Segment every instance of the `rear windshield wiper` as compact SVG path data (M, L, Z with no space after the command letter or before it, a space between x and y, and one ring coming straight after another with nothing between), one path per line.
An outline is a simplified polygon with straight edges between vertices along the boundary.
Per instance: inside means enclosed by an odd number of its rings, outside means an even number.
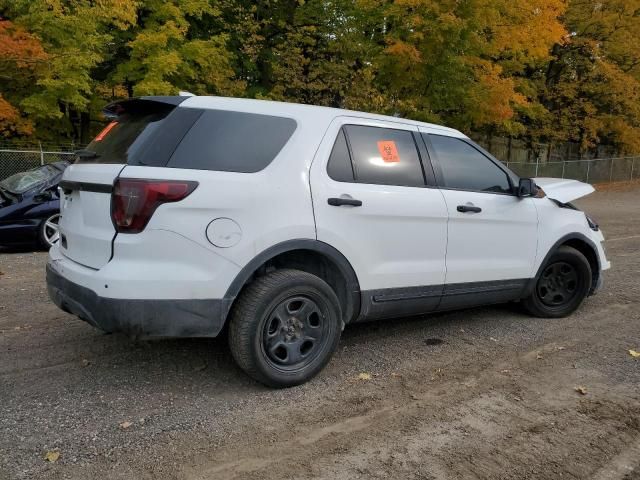
M92 159L99 158L100 156L101 155L91 150L83 149L75 152L74 151L75 155L82 159Z

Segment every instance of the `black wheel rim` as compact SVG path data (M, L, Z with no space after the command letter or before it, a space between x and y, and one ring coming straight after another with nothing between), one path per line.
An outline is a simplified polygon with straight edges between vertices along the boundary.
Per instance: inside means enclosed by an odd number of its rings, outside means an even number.
M556 262L546 267L539 280L537 286L537 293L541 302L547 306L554 307L564 306L573 300L576 296L579 290L579 277L575 267L566 262Z
M265 355L270 364L280 370L290 371L302 369L311 363L323 349L328 337L329 328L327 307L321 308L322 302L313 299L305 295L297 295L288 297L277 304L266 317L262 331L262 347Z

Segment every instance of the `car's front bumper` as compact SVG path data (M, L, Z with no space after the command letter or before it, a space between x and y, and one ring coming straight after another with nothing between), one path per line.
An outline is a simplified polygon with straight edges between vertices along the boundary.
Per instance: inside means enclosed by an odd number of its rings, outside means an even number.
M604 236L601 230L591 231L591 236L595 246L599 269L597 276L596 282L593 284L589 295L594 295L603 288L604 281L603 272L610 269L611 265L606 256L604 245Z
M48 264L46 273L49 296L56 305L63 310L73 314L92 325L106 332L121 332L137 337L214 337L222 330L224 315L228 309L224 309L224 301L220 299L181 299L177 300L167 299L120 299L101 297L92 290L67 279Z
M42 219L26 219L24 220L5 222L0 222L0 245L14 245L29 244L37 242L38 236L38 230L41 220Z

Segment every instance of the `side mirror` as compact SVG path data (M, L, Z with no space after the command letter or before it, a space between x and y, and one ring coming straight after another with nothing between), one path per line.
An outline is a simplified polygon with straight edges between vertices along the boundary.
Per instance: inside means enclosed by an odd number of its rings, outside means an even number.
M517 188L517 196L521 198L535 196L537 192L537 187L533 179L529 178L522 178L519 180L519 184Z

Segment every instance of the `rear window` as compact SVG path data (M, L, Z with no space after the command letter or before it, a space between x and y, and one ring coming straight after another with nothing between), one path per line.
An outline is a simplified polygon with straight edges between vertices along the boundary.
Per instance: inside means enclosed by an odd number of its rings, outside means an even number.
M135 163L135 158L141 147L174 108L172 105L166 105L153 102L123 102L120 114L111 120L85 149L78 152L75 163L116 163L120 164Z
M296 123L293 119L266 115L218 110L206 110L185 136L173 154L167 166L177 168L250 173L260 171L269 165L290 139L296 128Z
M171 104L156 101L134 99L108 106L111 120L85 149L77 152L75 163L102 163L159 166L165 166L176 147L187 131L201 114L201 110L178 108Z

